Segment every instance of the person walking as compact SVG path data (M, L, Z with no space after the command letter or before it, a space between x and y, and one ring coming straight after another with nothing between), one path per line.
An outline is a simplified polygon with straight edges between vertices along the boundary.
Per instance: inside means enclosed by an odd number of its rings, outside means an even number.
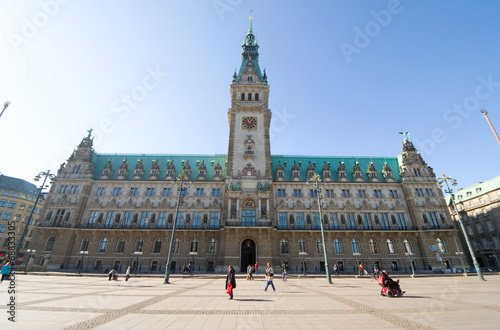
M126 271L125 278L125 282L126 280L127 282L130 277L131 268L129 265Z
M336 276L339 276L339 268L337 264L334 264L333 269L335 273Z
M359 275L362 276L363 276L363 267L361 263L359 265Z
M254 267L255 269L255 274L258 275L258 262L256 262Z
M247 273L246 280L254 280L252 273L252 266L250 265L248 265L247 269Z
M3 280L7 278L8 279L11 272L12 266L11 267L11 262L8 260L7 260L2 268L0 272L1 274L0 284Z
M273 292L276 291L273 283L274 273L273 269L270 263L267 263L266 276L266 280L267 282L265 287L264 290L266 292L269 285L271 285L273 289Z
M226 293L230 294L228 299L231 300L233 299L233 291L236 287L235 274L235 272L232 265L229 265L227 274L225 284Z
M286 280L287 282L286 274L287 276L287 268L288 268L286 263L283 263L282 266L282 275L284 283Z

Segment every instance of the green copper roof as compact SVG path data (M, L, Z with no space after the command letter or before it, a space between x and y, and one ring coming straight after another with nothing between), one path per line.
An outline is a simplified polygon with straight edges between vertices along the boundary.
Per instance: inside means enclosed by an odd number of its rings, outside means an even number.
M38 196L38 189L35 185L21 179L16 178L3 175L0 175L0 189L11 191L15 192L28 194L34 197Z
M157 160L159 166L160 172L158 176L161 180L165 177L168 164L166 162L171 161L175 166L176 177L182 172L182 166L189 161L191 168L191 180L195 180L198 174L198 168L197 164L205 164L207 171L207 180L212 180L213 170L216 164L220 163L222 170L222 177L226 177L226 165L227 155L173 155L117 154L102 154L94 153L94 158L93 160L96 165L94 179L99 179L105 166L109 159L111 159L113 171L110 179L115 179L121 164L126 158L129 171L127 179L132 179L135 168L140 159L144 167L144 172L143 179L145 180L149 177L153 160Z
M243 50L242 55L242 62L238 73L236 77L233 76L233 81L239 81L246 66L250 60L254 65L259 78L263 82L267 82L267 78L266 74L262 75L258 60L259 58L258 48L259 48L256 37L253 33L252 24L252 17L250 17L250 27L248 33L245 38L242 46Z
M494 178L484 182L480 182L463 189L461 189L454 193L456 197L456 202L465 201L476 198L480 196L488 193L492 191L500 189L500 175ZM450 200L450 194L445 197L447 203L449 204Z
M348 180L352 182L353 181L352 171L356 161L359 163L363 177L366 182L370 182L366 173L371 162L372 162L377 172L379 178L381 182L385 182L382 172L385 161L392 171L394 179L398 182L402 181L399 174L399 165L396 157L341 157L337 156L333 157L327 156L295 156L275 155L271 157L272 163L273 179L275 179L277 165L280 164L284 167L285 177L287 181L290 181L292 176L291 173L294 163L299 166L300 174L303 181L306 181L307 175L307 169L310 163L315 166L315 172L321 176L323 167L326 163L330 163L332 177L334 181L338 181L337 173L338 167L340 162L344 162Z

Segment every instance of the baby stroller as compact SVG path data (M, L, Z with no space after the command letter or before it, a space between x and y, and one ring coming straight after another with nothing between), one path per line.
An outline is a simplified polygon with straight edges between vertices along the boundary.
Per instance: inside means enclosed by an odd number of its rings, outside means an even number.
M396 297L401 297L405 292L406 291L402 291L399 285L399 279L395 281L391 280L393 279L388 278L388 282L387 285L384 285L384 279L383 275L379 275L379 284L382 288L381 291L381 295L384 296L391 297L389 298Z

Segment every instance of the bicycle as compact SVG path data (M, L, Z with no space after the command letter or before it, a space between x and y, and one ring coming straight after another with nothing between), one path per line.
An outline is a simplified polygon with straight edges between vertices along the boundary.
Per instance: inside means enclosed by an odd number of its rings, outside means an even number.
M376 273L370 273L370 279L373 283L373 281L378 281L379 277L380 276Z

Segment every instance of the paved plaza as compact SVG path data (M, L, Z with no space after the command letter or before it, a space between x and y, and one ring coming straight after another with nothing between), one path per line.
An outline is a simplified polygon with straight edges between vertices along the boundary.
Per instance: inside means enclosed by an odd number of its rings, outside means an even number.
M238 329L313 329L342 328L365 329L382 328L405 329L466 329L478 327L485 329L498 329L500 322L500 275L486 275L487 282L479 281L476 276L405 277L401 278L401 285L406 294L399 298L381 297L378 283L367 278L333 277L333 285L326 284L326 278L312 277L300 278L292 277L284 283L279 276L275 281L276 291L263 291L265 284L263 276L254 281L246 281L244 277L238 277L234 300L229 300L224 290L225 275L170 277L171 284L163 284L163 277L132 277L127 283L122 277L117 281L109 281L105 274L99 276L17 275L15 281L15 324L10 322L7 305L12 295L7 293L8 283L4 281L0 287L0 329Z

